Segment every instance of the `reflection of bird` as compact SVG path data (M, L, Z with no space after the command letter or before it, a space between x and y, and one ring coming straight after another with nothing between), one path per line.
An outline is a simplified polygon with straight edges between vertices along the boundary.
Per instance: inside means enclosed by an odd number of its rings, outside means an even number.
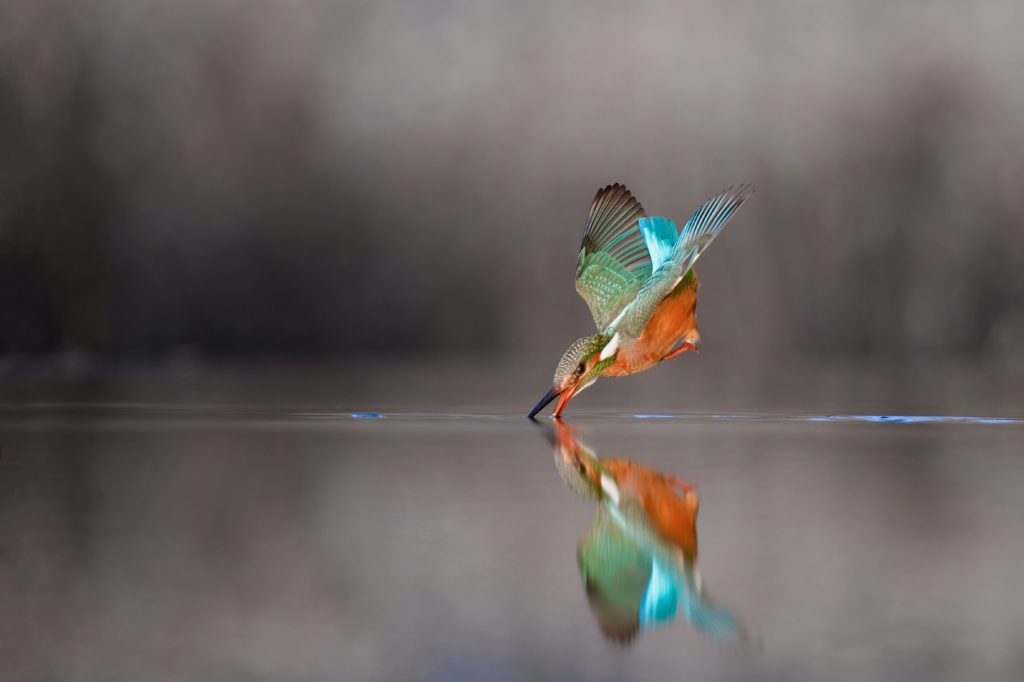
M695 316L698 282L692 267L700 255L753 190L749 184L725 191L705 202L677 234L675 222L659 217L646 217L642 206L623 185L615 184L598 191L592 205L577 262L576 289L589 307L599 332L577 340L566 350L558 364L552 387L530 413L531 419L552 400L559 398L553 416L560 416L571 399L601 376L620 376L638 373L687 351L698 349L700 337Z
M629 642L641 629L672 621L679 613L697 629L716 640L731 641L741 637L740 627L728 613L712 604L704 594L697 568L696 518L699 498L693 486L628 460L599 460L575 439L571 429L556 422L556 465L569 486L599 504L592 526L579 542L578 555L580 572L594 616L605 635L618 642Z

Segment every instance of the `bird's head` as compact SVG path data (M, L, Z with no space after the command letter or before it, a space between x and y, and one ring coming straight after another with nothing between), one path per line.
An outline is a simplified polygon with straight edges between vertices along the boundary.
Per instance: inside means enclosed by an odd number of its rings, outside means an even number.
M569 402L575 395L591 385L605 369L615 361L617 351L607 352L613 342L614 333L600 332L593 335L581 338L572 343L563 354L556 368L551 389L541 399L528 415L531 419L553 400L559 398L552 416L559 417Z
M565 483L578 494L593 501L599 501L604 494L602 487L602 476L606 475L598 459L590 449L578 441L572 429L559 420L555 420L552 435L555 447L554 454L556 468Z

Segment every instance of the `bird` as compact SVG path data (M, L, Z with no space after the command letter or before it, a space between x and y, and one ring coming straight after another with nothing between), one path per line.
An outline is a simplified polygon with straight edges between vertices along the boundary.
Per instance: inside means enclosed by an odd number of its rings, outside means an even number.
M729 188L705 201L679 231L673 221L662 217L647 217L643 206L623 184L615 183L600 189L593 200L578 255L575 277L575 288L589 308L598 331L571 343L556 366L552 386L527 416L532 419L553 400L558 399L552 416L559 418L573 398L602 376L624 376L638 373L689 351L699 351L700 337L696 317L698 279L692 266L737 210L754 193L754 186L745 184Z
M601 631L609 640L628 645L642 629L650 629L673 621L680 615L698 631L720 643L744 641L747 633L731 614L714 603L706 594L697 567L697 544L696 525L699 497L695 486L627 459L599 459L576 439L571 429L556 421L555 462L561 476L573 490L598 504L592 525L579 541L577 549L578 566L590 608Z

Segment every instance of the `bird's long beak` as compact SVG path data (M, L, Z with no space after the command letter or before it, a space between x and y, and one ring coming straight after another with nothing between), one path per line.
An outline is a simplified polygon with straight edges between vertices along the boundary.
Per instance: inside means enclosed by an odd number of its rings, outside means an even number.
M561 393L552 416L556 418L560 418L562 413L568 404L577 392L579 388L579 384L569 387L563 391Z
M528 415L528 419L534 419L537 414L562 393L562 390L556 387L552 387L540 400Z

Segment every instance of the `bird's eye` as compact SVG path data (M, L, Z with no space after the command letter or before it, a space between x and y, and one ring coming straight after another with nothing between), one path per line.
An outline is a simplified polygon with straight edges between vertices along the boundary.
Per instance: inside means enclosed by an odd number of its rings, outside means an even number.
M582 460L577 460L577 468L578 472L582 475L586 475L586 468Z
M582 374L585 370L585 365L584 363L580 363L576 369L576 373L578 374Z

